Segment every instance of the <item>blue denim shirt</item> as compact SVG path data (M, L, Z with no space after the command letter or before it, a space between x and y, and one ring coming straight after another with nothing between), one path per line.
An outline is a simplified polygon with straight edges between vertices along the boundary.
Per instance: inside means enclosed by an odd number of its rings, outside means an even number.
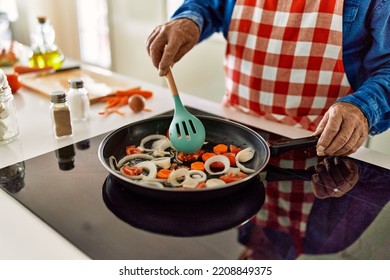
M351 103L359 107L367 117L372 135L380 133L390 128L390 0L344 0L343 33L343 60L346 73L354 93L337 100ZM223 32L226 39L235 2L235 0L185 0L183 4L174 14L172 18L189 18L197 23L201 31L200 42L215 32Z

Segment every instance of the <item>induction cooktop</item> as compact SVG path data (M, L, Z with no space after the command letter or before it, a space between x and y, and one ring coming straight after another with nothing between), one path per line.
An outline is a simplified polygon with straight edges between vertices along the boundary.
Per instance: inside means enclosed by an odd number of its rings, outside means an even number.
M4 168L0 170L0 186L9 194L92 259L269 259L324 258L337 259L341 258L388 259L390 255L383 247L390 245L390 215L383 214L389 211L390 189L390 170L345 157L317 157L314 150L309 149L292 151L271 159L264 171L245 188L233 194L205 201L182 202L178 201L169 202L132 193L117 182L103 167L98 158L98 148L106 133ZM254 129L267 140L283 138L278 135ZM377 244L368 250L362 244ZM199 111L187 108L195 114L204 114Z

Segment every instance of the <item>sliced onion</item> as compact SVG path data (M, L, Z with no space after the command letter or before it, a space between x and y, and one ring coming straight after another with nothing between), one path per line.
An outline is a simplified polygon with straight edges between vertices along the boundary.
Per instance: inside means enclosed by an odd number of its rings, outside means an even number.
M168 157L157 157L159 158L155 158L151 160L155 165L161 168L165 169L169 169L169 168L171 165L171 159Z
M183 181L182 186L188 188L192 188L192 189L196 188L196 187L199 183L199 181L188 176L187 176L185 180Z
M130 160L139 158L140 159L149 160L153 159L153 156L146 154L132 154L124 157L117 163L117 167L119 168L120 167L125 163Z
M151 152L155 150L155 148L153 148L153 143L151 149L147 148L145 148L145 144L151 141L155 141L163 139L169 140L166 136L159 134L151 134L153 135L149 135L143 138L140 143L139 148L144 151Z
M114 156L110 156L109 159L109 164L111 169L115 171L119 170L118 169L118 164L116 158Z
M206 173L200 170L190 170L189 173L189 177L198 181L199 182L203 182L207 180L207 176Z
M215 179L211 179L207 180L205 184L206 184L206 188L210 188L219 186L226 185L226 184L227 183L222 180L214 178Z
M244 165L239 162L236 162L236 166L239 167L242 172L247 173L252 173L256 172L256 170L249 168L245 167Z
M220 155L215 155L206 160L205 165L205 170L211 175L220 175L225 173L229 170L230 166L230 162L228 158L226 156ZM213 162L220 162L224 165L224 169L221 171L217 172L213 172L210 167Z
M237 153L235 161L236 161L236 165L242 172L249 173L254 173L256 170L249 168L245 167L241 162L246 162L252 159L254 155L253 149L249 148L249 147L245 149L240 151L241 152Z
M236 157L236 161L238 160L240 162L246 162L252 159L254 155L254 150L252 148L248 147L249 148L246 148L237 153Z
M147 186L152 186L160 188L164 188L163 184L159 182L155 181L145 181L145 184L149 185Z
M149 178L155 178L157 174L157 168L155 164L153 162L149 161L144 161L136 164L135 166L138 167L142 168L144 170L145 168L148 172L148 174L142 176Z
M170 142L168 138L164 137L166 138L157 139L159 140L154 141L151 147L152 149L157 150L155 149L160 149L160 147L162 147L165 143Z
M183 181L185 181L186 178L189 177L189 173L188 169L184 168L180 168L171 172L168 178L168 183L176 187L181 186ZM178 181L181 180L181 182Z
M240 168L234 167L230 167L227 173L230 174L236 175L237 174L240 172Z

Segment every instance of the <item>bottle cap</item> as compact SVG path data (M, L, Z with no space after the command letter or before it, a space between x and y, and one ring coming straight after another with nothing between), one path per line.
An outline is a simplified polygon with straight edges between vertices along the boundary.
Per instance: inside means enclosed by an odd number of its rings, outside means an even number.
M50 93L50 99L52 103L62 103L66 102L66 92L62 90L57 90L59 91L54 91Z
M68 82L71 88L82 88L84 85L84 83L82 79L80 78L73 78L68 81Z
M47 18L44 16L38 16L37 19L40 24L42 24L46 22Z

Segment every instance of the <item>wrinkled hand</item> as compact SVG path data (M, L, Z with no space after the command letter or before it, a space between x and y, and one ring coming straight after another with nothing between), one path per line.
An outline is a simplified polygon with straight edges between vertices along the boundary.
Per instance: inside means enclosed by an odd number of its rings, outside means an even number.
M368 136L369 129L368 122L362 111L359 108L352 104L344 102L338 102L331 106L321 121L313 135L321 135L317 145L317 154L321 156L326 155L347 155L355 152L365 141Z
M334 157L330 158L325 158L324 161L317 165L315 167L316 174L312 175L311 181L312 183L314 193L317 198L324 199L330 197L340 197L351 190L355 186L359 179L359 171L358 167L356 163L353 159L346 157Z
M200 35L200 29L196 23L189 19L177 19L163 25L157 26L147 39L146 46L148 53L152 60L154 66L159 69L159 76L165 76L171 66L178 61L198 42Z

